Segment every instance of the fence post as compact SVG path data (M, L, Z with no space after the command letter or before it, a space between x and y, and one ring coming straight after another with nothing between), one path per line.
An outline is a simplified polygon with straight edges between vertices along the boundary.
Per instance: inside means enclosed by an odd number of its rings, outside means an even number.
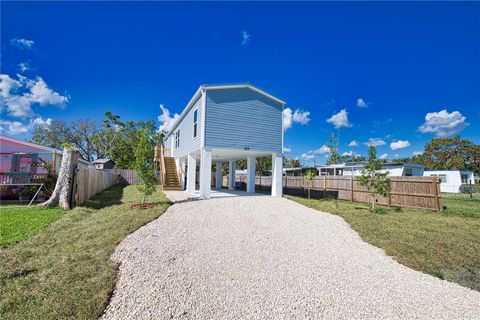
M324 176L323 182L324 196L324 200L326 197L326 176Z
M351 177L351 201L352 203L354 199L354 195L353 182L353 174Z
M431 177L433 178L432 181L434 185L435 198L436 204L436 211L439 212L442 210L441 204L439 196L439 190L437 181L437 177Z

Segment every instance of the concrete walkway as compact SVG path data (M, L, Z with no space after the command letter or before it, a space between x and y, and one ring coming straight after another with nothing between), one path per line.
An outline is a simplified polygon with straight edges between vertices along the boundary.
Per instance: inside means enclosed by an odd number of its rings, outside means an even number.
M112 259L121 263L118 283L111 301L104 315L105 319L348 319L480 319L480 293L407 268L385 255L383 251L365 242L339 217L313 210L286 199L261 196L244 196L215 197L209 200L187 201L181 193L168 193L177 202L159 218L126 238L116 249Z

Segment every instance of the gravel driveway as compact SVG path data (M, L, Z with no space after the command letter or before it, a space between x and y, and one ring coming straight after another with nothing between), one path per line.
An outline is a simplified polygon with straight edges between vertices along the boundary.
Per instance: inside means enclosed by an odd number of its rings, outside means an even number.
M125 239L116 249L112 259L121 263L118 282L113 296L104 316L105 319L343 319L480 319L480 293L412 270L396 262L381 250L365 242L339 217L307 208L289 200L264 196L229 197L198 201L179 202L170 207L160 218L143 227Z

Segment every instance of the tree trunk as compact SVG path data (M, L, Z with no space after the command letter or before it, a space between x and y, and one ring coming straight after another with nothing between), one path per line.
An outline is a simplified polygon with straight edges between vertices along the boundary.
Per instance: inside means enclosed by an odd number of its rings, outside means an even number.
M74 172L77 168L79 153L77 149L67 147L64 148L61 165L55 188L50 198L46 201L38 205L40 206L53 207L59 205L66 210L70 209L70 197Z

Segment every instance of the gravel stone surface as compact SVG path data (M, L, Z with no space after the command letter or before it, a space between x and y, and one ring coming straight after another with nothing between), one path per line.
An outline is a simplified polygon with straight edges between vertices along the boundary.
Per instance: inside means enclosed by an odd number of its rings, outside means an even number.
M102 319L450 319L480 319L480 293L408 268L385 255L384 251L363 241L342 218L310 209L287 199L264 196L218 198L198 201L182 201L182 194L171 192L167 196L179 201L170 207L161 217L138 230L120 243L112 257L120 264L118 284Z

